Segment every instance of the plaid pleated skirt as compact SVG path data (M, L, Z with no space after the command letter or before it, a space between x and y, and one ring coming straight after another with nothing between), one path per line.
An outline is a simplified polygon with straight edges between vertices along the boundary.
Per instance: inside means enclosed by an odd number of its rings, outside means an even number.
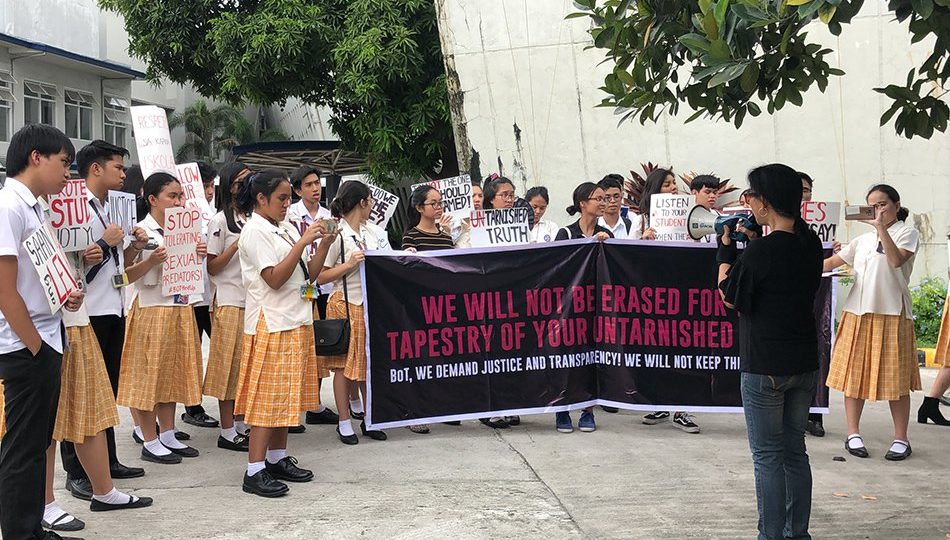
M259 427L288 427L298 425L301 412L319 407L319 396L316 359L312 326L308 325L285 331L273 333L268 332L266 322L262 311L254 335L243 335L243 349L235 408L235 415L244 415L246 424Z
M82 444L86 437L95 436L101 431L119 424L118 412L102 354L95 333L90 325L79 327L70 327L66 329L70 349L63 355L60 397L53 438L58 441L66 441Z
M242 355L244 332L244 309L233 306L216 306L212 312L212 327L209 359L203 385L203 394L225 401L235 400L236 396Z
M937 364L946 367L950 367L950 293L944 304L941 326L937 343L935 359Z
M201 401L201 386L203 366L197 327L191 307L159 306L140 308L137 298L127 316L127 324L122 359L117 404L141 410L153 410L157 403L181 403L187 405L198 405Z
M859 315L844 311L838 329L826 386L843 392L846 397L869 400L897 400L915 390L921 390L921 381L916 356L916 345L913 321L903 316L872 314Z
M366 335L363 311L363 306L350 304L349 309L350 333L349 347L346 354L331 356L320 356L319 358L323 366L329 369L336 370L343 369L343 375L348 379L356 381L366 381L367 362L365 344ZM327 319L343 319L347 317L346 302L341 292L334 292L329 299L327 307Z
M325 366L319 355L318 358L317 366L318 372L318 378L322 379L330 377L331 372L329 368ZM317 303L315 301L313 304L313 317L314 321L319 321L321 319Z

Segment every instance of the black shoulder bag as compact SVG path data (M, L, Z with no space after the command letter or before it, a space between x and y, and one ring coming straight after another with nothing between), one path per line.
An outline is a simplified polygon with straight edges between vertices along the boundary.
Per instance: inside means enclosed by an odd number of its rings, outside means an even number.
M349 348L350 334L349 308L346 273L343 273L343 290L346 309L346 319L335 319L317 320L313 322L313 328L315 341L316 353L321 356L336 356L346 354ZM342 234L340 239L341 245L340 261L343 265L345 248Z

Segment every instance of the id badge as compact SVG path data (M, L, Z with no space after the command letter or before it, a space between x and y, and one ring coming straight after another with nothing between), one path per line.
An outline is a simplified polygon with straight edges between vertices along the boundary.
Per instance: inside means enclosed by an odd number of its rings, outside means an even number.
M300 292L301 298L306 300L311 301L315 300L319 294L316 288L312 284L308 284L300 287Z
M116 289L120 289L130 284L126 273L121 274L117 274L112 277L112 286Z
M188 295L183 295L177 294L173 296L173 301L175 305L189 305L189 299Z

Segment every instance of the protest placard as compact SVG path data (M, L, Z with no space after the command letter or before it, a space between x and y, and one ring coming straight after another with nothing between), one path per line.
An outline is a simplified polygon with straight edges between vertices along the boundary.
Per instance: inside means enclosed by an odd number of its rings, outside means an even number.
M530 208L521 208L478 210L471 212L471 246L476 247L485 247L519 245L528 243L530 239L529 213Z
M370 189L374 201L374 205L368 220L385 229L388 223L394 214L399 202L399 197L377 186L371 184L367 184Z
M58 312L66 301L70 294L79 287L73 272L73 267L62 248L56 239L56 234L47 221L24 241L24 246L29 254L32 263L42 283L46 298L53 314Z
M837 229L840 222L841 212L841 203L837 202L809 201L803 201L801 207L802 217L809 227L818 235L822 242L834 242L836 239Z
M111 222L121 227L127 237L132 236L132 231L136 223L137 212L135 195L123 192L108 190L107 209Z
M691 195L665 194L654 194L650 200L650 227L656 231L656 240L663 241L692 241L687 231L687 219L690 210L695 204L695 197Z
M431 181L411 186L412 192L418 187L424 185L429 185L437 189L441 194L443 205L443 212L453 215L458 219L463 219L469 217L474 208L472 197L472 186L469 174L459 176Z
M175 159L165 110L156 106L132 106L130 111L139 163L141 167L143 177L147 179L152 173L160 171L175 175L176 171Z
M74 180L70 179L66 184L65 188L58 194L48 196L50 212L50 222L56 233L59 244L65 252L82 251L92 243L90 206L85 181L81 179Z
M186 208L194 208L200 211L203 226L207 225L214 213L212 208L204 195L204 189L199 167L197 163L187 163L176 166L177 176L181 184L183 192L183 196Z
M201 215L200 211L195 208L185 208L178 207L165 210L164 237L164 246L167 252L167 257L162 266L162 294L166 296L181 295L204 294L204 276L202 260L197 253L197 244L203 241Z

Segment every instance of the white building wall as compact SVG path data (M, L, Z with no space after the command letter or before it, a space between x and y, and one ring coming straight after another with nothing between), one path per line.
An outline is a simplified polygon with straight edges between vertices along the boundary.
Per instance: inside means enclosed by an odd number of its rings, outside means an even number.
M890 124L879 128L879 119L889 100L871 89L904 81L908 70L926 57L927 44L910 45L906 26L894 22L884 0L866 3L861 15L836 38L820 24L809 29L809 37L837 51L828 60L848 73L833 79L824 95L815 89L806 95L804 107L788 107L773 116L748 117L740 131L728 123L699 120L684 125L690 112L674 118L664 116L657 124L629 122L619 126L612 109L595 107L605 95L598 89L609 70L601 50L590 49L589 22L584 18L564 21L564 16L576 10L570 0L435 0L440 12L439 24L450 77L456 71L461 91L455 120L468 139L458 141L462 159L475 150L482 175L498 171L516 181L519 193L534 185L546 185L552 194L551 217L561 225L571 222L563 209L570 204L572 190L580 181L597 180L611 171L628 175L647 161L673 166L677 172L713 172L744 187L746 171L756 165L780 160L815 177L815 199L861 203L870 184L882 182L893 184L916 217L925 245L916 263L915 280L925 275L946 275L948 263L946 236L950 228L950 134L935 134L931 141L898 138ZM866 225L846 224L843 241L868 230Z

